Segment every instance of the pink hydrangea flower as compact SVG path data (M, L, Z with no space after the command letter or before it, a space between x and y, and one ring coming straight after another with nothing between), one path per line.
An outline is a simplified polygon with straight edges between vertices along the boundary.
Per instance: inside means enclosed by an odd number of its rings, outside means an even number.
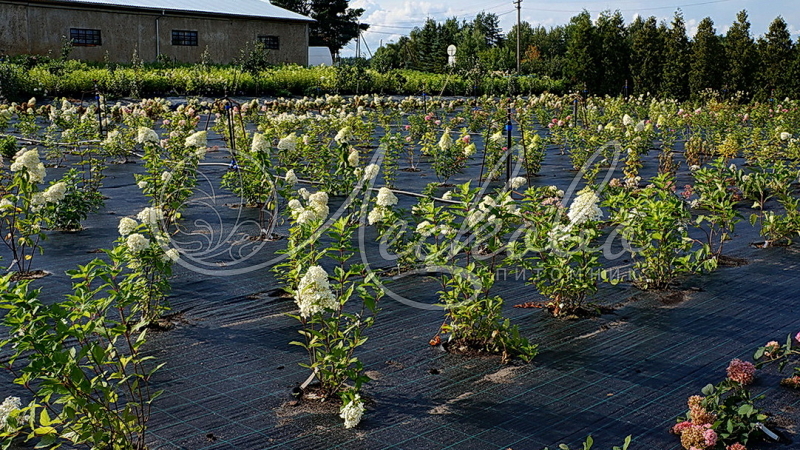
M709 429L704 432L704 436L707 448L711 448L715 446L717 442L717 438L718 438L717 434L713 429Z
M800 342L800 332L798 332L795 336L795 340L799 342Z
M741 360L737 358L732 360L727 369L728 378L743 385L747 385L752 383L754 379L756 369L752 363Z
M726 447L726 450L747 450L747 448L743 445L740 443L736 442L736 443L730 445Z
M677 434L679 435L685 430L692 427L693 425L691 421L682 421L684 422L677 423L671 430L673 434Z

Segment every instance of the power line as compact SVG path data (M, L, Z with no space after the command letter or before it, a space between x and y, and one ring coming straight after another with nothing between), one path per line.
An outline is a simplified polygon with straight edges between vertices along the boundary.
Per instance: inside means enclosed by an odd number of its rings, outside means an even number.
M739 1L737 0L709 0L711 1L700 2L680 5L670 6L653 7L630 9L620 9L619 12L633 12L653 10L674 9L691 7L696 6L701 6L710 4L723 3L733 1ZM575 9L564 10L562 9L556 9L540 8L532 8L536 11L549 12L553 12L576 13ZM608 10L608 8L602 8L604 9L586 10L594 13Z

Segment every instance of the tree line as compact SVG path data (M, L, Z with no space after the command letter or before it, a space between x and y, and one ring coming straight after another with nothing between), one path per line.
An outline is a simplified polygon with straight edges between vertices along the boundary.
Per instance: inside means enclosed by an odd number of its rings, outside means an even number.
M572 17L568 24L550 28L534 27L525 21L504 35L498 25L498 16L482 12L472 21L462 21L452 18L440 23L430 19L406 36L377 50L370 62L372 68L381 71L402 68L438 73L453 71L478 77L483 73L498 71L512 73L516 71L517 32L521 43L520 74L566 80L573 90L596 95L634 95L647 94L682 100L712 90L727 96L739 95L746 99L800 97L800 40L793 42L786 21L778 16L763 36L753 37L747 12L742 9L726 33L718 34L713 21L709 16L700 21L694 38L688 38L683 13L678 9L670 23L658 22L655 17L639 18L626 25L621 12L604 11L594 22L587 10ZM456 65L448 68L446 48L451 44L457 44Z

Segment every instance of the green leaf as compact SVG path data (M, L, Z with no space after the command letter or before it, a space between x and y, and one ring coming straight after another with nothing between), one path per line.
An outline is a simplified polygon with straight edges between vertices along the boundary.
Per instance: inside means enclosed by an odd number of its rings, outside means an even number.
M41 409L40 417L40 421L41 425L45 427L49 427L52 423L51 418L50 418L46 408Z
M39 427L33 430L34 434L38 436L48 435L55 434L57 431L54 427L46 426L42 427Z

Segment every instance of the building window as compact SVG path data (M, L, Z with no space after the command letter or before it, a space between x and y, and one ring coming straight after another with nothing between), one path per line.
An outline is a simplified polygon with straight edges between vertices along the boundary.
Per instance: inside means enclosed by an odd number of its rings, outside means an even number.
M101 30L70 28L70 39L73 46L101 46Z
M274 50L278 50L280 47L279 40L279 36L265 35L258 36L258 41L264 45L266 49Z
M181 46L198 46L198 31L176 30L172 30L172 45Z

